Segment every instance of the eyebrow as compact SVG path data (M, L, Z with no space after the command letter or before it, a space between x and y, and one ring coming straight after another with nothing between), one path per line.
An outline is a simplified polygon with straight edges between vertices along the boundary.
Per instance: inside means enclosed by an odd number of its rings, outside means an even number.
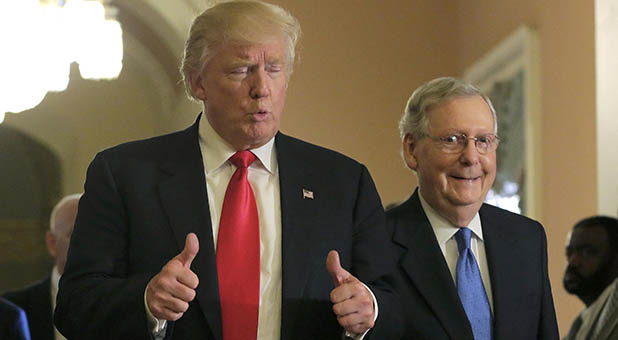
M441 135L440 136L459 135L466 135L464 136L470 137L470 135L460 130L448 130ZM492 135L496 136L494 132L481 132L479 133L474 135L474 137L487 136Z
M241 66L252 65L256 64L255 61L251 60L248 56L244 56L240 57L236 57L230 61L230 65L235 65L235 67ZM284 65L284 58L280 57L273 56L268 58L267 58L265 63L268 65L279 64Z

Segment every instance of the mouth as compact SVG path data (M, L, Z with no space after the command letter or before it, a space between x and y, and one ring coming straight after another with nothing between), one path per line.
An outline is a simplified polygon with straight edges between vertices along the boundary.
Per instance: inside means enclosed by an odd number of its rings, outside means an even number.
M565 270L564 279L566 281L580 281L582 280L582 276L574 269L571 269L571 267L568 267L566 271Z
M563 285L567 291L571 292L575 290L581 285L582 281L580 278L573 276L566 276L566 274L563 280Z
M450 177L458 181L470 182L470 183L475 181L480 180L481 176L461 176L451 175Z
M260 110L262 109L253 112L250 112L249 115L255 120L260 121L266 119L270 112L267 110Z

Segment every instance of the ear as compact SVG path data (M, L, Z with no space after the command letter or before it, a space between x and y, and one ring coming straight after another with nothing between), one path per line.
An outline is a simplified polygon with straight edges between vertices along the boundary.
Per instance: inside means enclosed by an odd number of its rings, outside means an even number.
M57 253L56 250L56 236L52 233L49 231L47 231L45 237L46 235L46 244L48 251L49 252L51 256L55 258Z
M204 79L202 75L200 74L192 74L191 76L190 74L190 79L191 91L194 97L199 99L203 101L206 100L206 92L203 82L204 84Z
M402 154L405 162L408 167L412 170L416 171L418 164L416 157L414 152L417 145L411 134L406 134L402 140Z

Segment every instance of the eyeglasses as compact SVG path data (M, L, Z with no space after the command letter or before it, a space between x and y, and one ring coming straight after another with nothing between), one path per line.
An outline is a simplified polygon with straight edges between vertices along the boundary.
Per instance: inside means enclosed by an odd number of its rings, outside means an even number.
M452 135L440 136L432 136L428 135L426 136L436 142L445 153L459 153L463 151L467 145L468 140L473 140L477 151L481 154L485 154L490 153L496 150L499 144L500 140L496 135L492 134L482 135L483 136L469 137L464 134L450 134Z

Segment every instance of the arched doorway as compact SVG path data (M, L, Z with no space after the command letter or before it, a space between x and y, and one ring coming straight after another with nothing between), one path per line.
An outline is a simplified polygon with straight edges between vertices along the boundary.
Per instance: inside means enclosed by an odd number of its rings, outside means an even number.
M44 234L49 227L49 216L55 202L59 199L61 185L60 164L55 154L49 149L32 138L10 127L0 126L0 193L2 200L0 207L0 270L3 278L0 282L0 291L20 287L27 283L43 277L49 273L52 261L46 250Z

